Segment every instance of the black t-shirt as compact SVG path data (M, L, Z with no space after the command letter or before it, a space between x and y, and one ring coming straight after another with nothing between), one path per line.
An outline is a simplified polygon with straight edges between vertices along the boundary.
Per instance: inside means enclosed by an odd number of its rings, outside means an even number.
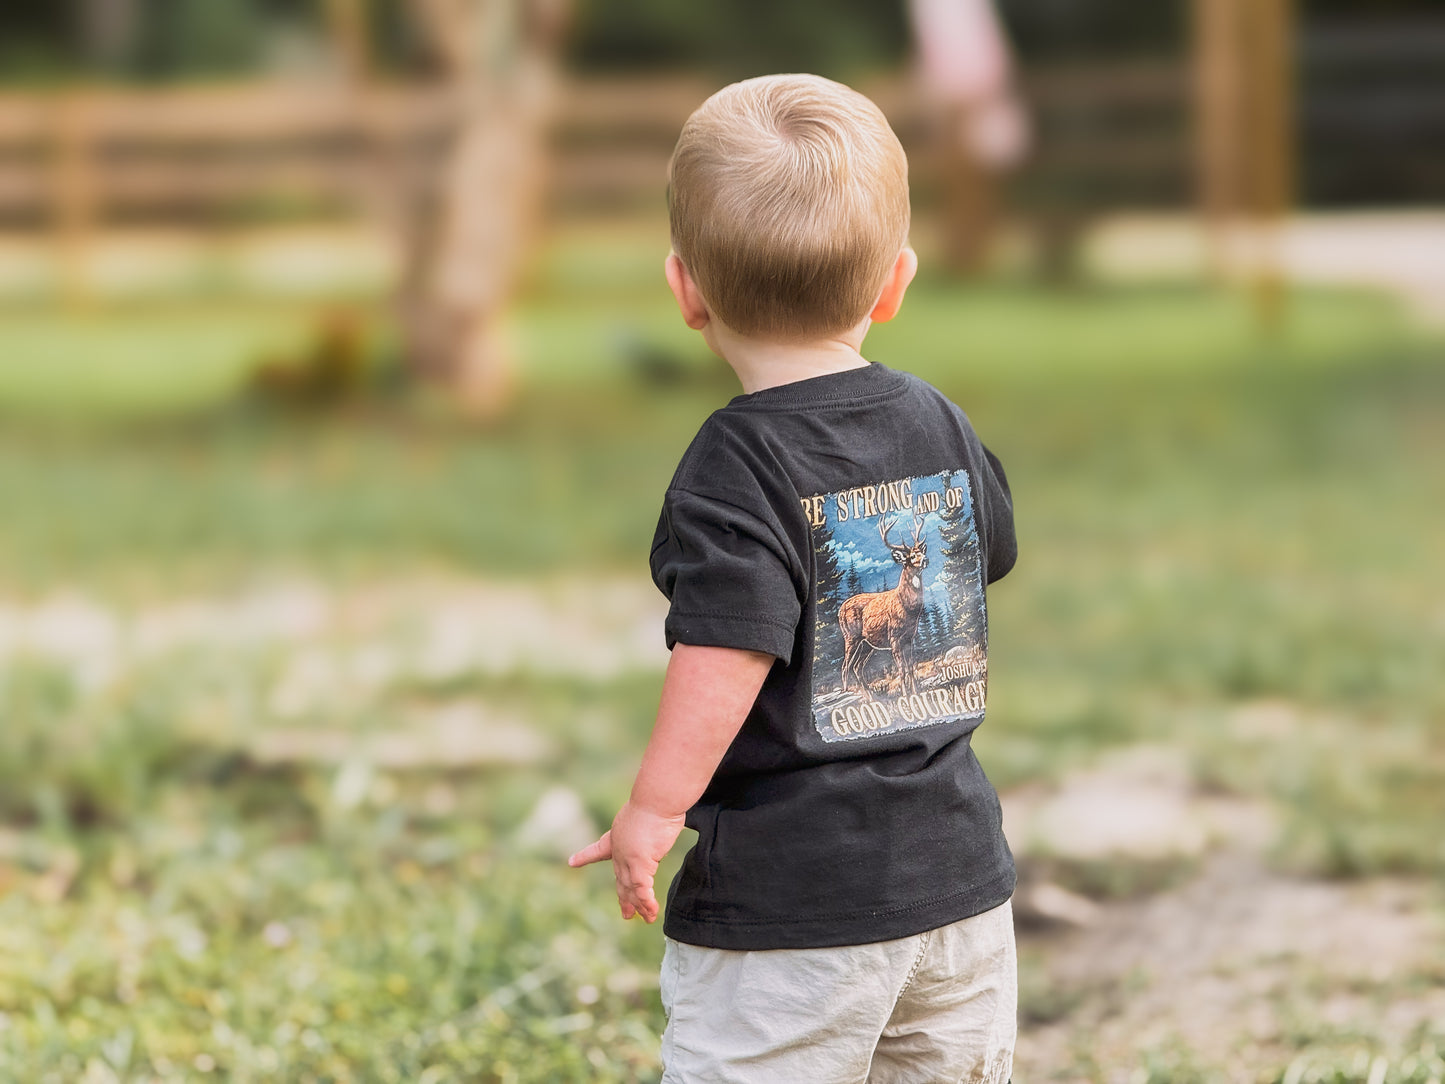
M676 941L728 949L798 948L867 943L911 935L985 911L1009 898L1016 880L996 794L971 750L971 735L983 718L987 676L985 586L1011 569L1016 553L1011 500L1004 472L959 408L919 378L875 364L741 395L708 418L684 456L667 492L650 559L653 579L670 601L666 642L758 650L777 657L756 702L686 823L699 834L669 892L664 931Z

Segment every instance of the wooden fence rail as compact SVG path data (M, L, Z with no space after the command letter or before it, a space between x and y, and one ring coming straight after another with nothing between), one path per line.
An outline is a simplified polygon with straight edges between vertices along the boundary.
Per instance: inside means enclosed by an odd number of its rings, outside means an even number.
M424 170L439 161L463 104L443 86L373 87L361 93L341 87L247 84L228 86L152 89L82 89L52 94L0 93L0 229L103 229L116 222L354 215L365 212L383 173L374 167L379 154L403 155ZM1196 111L1189 70L1181 60L1161 59L1108 64L1082 63L1025 69L1022 85L1039 133L1020 197L1025 207L1063 195L1084 209L1113 204L1190 205L1197 194ZM1445 127L1445 87L1424 62L1445 31L1400 33L1346 34L1307 30L1300 41L1307 93L1300 105L1307 185L1371 171L1416 178L1438 176L1445 160L1432 138ZM563 213L658 205L667 156L682 121L714 86L696 75L572 79L564 84L552 136L550 204ZM926 196L930 170L925 110L906 79L892 76L865 86L901 132ZM1408 123L1419 137L1390 157L1379 133ZM1370 86L1333 79L1332 72L1353 72L1362 66L1381 74ZM1380 149L1361 162L1347 150L1358 143Z
M346 214L361 210L376 179L375 156L390 152L437 161L461 106L446 90L421 87L349 91L263 84L151 90L78 90L51 95L0 94L0 228L102 229L110 221L247 213ZM573 81L565 87L553 136L552 203L561 210L656 205L668 155L681 123L711 87L695 77ZM1025 92L1042 117L1185 111L1183 74L1158 64L1110 70L1058 71L1030 80ZM1188 154L1177 125L1111 129L1062 123L1044 144L1045 154L1066 168L1179 173ZM895 78L869 87L908 143L923 149L924 114L906 82Z

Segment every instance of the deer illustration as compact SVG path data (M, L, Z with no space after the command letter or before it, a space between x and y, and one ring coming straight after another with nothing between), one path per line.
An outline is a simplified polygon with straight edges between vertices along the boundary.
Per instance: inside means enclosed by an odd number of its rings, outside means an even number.
M894 544L888 535L898 518L879 518L879 532L894 561L901 566L898 585L890 591L855 594L842 603L838 618L844 641L844 657L841 676L843 691L853 687L868 691L863 676L864 667L875 651L886 650L892 654L901 689L906 696L915 692L914 640L923 604L922 573L928 562L923 530L925 518L915 515L913 544Z

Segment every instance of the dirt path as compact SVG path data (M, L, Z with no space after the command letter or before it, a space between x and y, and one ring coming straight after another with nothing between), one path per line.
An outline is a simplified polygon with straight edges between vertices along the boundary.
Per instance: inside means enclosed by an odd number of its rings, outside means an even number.
M59 593L30 604L0 604L0 665L26 659L63 667L84 688L110 683L148 660L195 650L243 652L285 651L290 656L272 696L283 715L304 712L314 697L334 693L339 681L364 690L410 675L438 681L473 671L495 675L519 671L603 679L633 670L662 670L667 656L661 633L664 604L652 584L632 579L562 578L541 583L421 578L341 591L301 579L271 584L222 596L181 599L129 610L79 592Z
M1438 211L1315 213L1293 215L1278 234L1276 252L1280 267L1291 280L1302 283L1363 286L1384 289L1401 297L1421 320L1435 327L1445 327L1445 213ZM1129 215L1103 221L1093 231L1086 244L1088 265L1104 275L1130 279L1201 274L1208 266L1211 254L1197 218L1178 215ZM1219 255L1241 270L1254 266L1271 251L1266 237L1241 227L1223 238Z
M1059 1015L1053 1020L1025 1020L1017 1061L1016 1080L1130 1080L1142 1057L1221 1067L1230 1079L1255 1080L1261 1071L1293 1061L1299 1038L1311 1030L1358 1036L1378 1049L1399 1045L1420 1025L1445 1021L1445 988L1437 983L1443 961L1437 898L1420 882L1375 880L1346 884L1299 880L1268 871L1254 856L1226 852L1211 858L1188 884L1154 897L1104 906L1090 928L1066 933L1025 935L1022 945L1039 956Z
M1163 745L1120 750L1057 784L1004 795L1005 814L1020 861L1021 879L1015 906L1020 916L1025 988L1016 1081L1119 1081L1193 1079L1257 1080L1338 1041L1360 1043L1377 1052L1397 1049L1421 1026L1445 1022L1445 894L1424 880L1382 878L1345 882L1292 877L1271 868L1265 856L1273 841L1273 818L1266 803L1202 792L1191 783L1181 754ZM1054 898L1043 879L1074 862L1171 871L1164 889L1121 899ZM1153 1076L1137 1076L1141 1063L1157 1066Z

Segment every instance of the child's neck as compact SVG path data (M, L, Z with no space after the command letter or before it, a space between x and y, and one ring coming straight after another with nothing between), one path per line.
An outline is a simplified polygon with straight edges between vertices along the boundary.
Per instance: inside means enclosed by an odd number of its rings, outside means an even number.
M733 368L746 394L819 376L864 367L870 363L858 352L869 325L866 321L858 327L832 337L795 343L764 340L739 335L715 321L707 329L709 346Z

